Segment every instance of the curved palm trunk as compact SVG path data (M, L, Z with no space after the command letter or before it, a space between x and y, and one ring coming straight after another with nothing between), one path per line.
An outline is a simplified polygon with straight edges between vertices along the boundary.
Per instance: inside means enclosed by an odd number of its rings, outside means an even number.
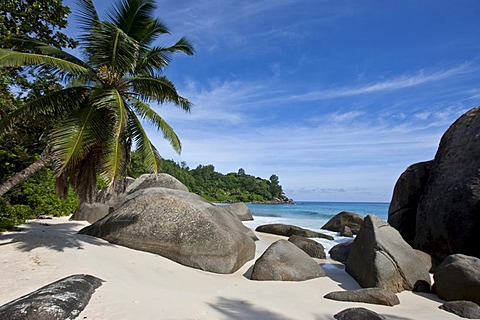
M26 168L20 172L16 174L0 185L0 196L2 196L12 188L18 184L24 181L46 165L52 158L52 156L47 147L42 153L40 159L30 165Z

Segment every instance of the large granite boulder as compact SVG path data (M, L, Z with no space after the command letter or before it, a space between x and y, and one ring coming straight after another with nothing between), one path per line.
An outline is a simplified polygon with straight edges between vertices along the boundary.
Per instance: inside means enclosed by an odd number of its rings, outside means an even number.
M315 258L322 259L326 259L326 256L323 245L311 239L299 236L294 235L290 237L289 237L288 241L292 242L295 245L309 255L310 257Z
M465 113L454 123L450 127L443 136L430 171L429 178L419 202L416 221L415 247L430 254L440 262L450 254L460 253L480 258L480 246L478 245L480 237L480 108L478 107Z
M234 214L242 221L249 221L254 220L251 211L246 204L242 202L237 202L239 203L234 203L229 205L223 206L222 207L226 210Z
M362 289L343 291L337 291L331 292L324 296L324 298L338 301L357 302L390 306L394 306L399 304L400 302L396 294L392 292L379 288L366 288Z
M454 300L468 300L480 305L480 259L475 257L468 256L461 254L455 254L447 257L436 269L434 275L434 284L433 289L441 299L449 301Z
M308 238L324 238L330 240L335 240L332 236L306 229L296 226L284 224L268 224L264 225L258 226L255 230L259 232L267 233L285 236L289 237L293 235L296 235Z
M184 265L204 270L222 274L235 272L248 261L254 258L255 252L255 245L253 240L246 234L244 225L235 217L197 195L179 190L160 188L150 188L140 190L128 196L119 208L110 214L90 226L82 229L79 233L102 238L110 242L134 249L155 253Z
M253 280L265 280L288 281L302 281L325 276L325 273L321 266L303 251L293 244L285 240L278 240L271 245L255 263L252 271L251 278Z
M95 199L95 203L103 203L112 206L124 196L126 191L129 186L135 182L135 179L131 177L124 177L126 178L119 179L115 185L114 190L109 190L109 188L104 189L99 191Z
M330 258L336 261L338 261L344 264L347 262L353 240L351 240L346 242L340 243L332 247L329 252Z
M456 300L458 301L453 301L445 302L443 305L439 306L439 308L451 313L455 314L463 318L474 319L480 319L480 306L473 302L461 300Z
M385 320L385 317L376 313L376 312L360 307L356 307L358 308L349 308L342 311L334 315L334 318L338 320Z
M91 203L80 203L76 210L70 218L70 220L79 221L87 221L92 224L99 220L108 214L108 213L113 212L113 207L105 203L96 202L89 204Z
M125 193L127 194L131 194L139 190L158 187L171 189L188 192L188 188L176 178L168 174L164 173L160 173L156 174L144 174L139 177L131 184L127 187Z
M433 161L426 161L411 165L403 172L397 181L394 189L388 212L388 223L399 231L406 242L413 246L415 237L417 209L420 198L423 192L429 176L430 171Z
M349 228L353 234L357 234L364 219L358 214L352 212L342 211L330 219L321 229L323 229L338 232L342 232L345 230L345 226Z
M363 288L374 287L382 288L394 292L400 292L404 290L429 291L430 279L428 270L417 256L412 248L403 239L397 230L392 227L385 221L373 215L368 215L364 220L360 230L352 244L350 250L346 265L346 270Z
M90 275L82 274L67 277L47 285L33 292L12 301L0 307L0 319L17 320L53 320L76 319L78 316L87 305L96 289L102 285L103 280Z

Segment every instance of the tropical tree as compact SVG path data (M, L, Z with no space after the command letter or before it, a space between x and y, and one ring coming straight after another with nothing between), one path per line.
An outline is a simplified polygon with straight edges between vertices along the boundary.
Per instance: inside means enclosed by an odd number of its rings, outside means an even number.
M83 58L77 57L61 49L27 37L14 38L19 47L29 50L16 51L0 49L0 66L20 67L28 65L52 70L69 85L25 104L0 120L0 132L5 132L26 118L56 118L56 123L48 138L50 142L44 155L53 159L57 190L61 194L65 194L71 184L81 201L91 202L96 192L96 180L99 173L110 182L109 187L113 188L120 177L124 176L133 144L144 160L146 166L156 173L160 164L160 155L148 136L141 122L146 122L155 127L177 152L181 152L181 143L175 132L149 104L154 103L171 103L186 111L190 111L191 103L177 93L174 85L162 72L170 63L172 55L178 51L192 56L194 48L184 36L172 46L166 47L153 45L159 36L169 33L169 29L153 14L156 8L154 0L123 0L111 9L104 20L100 19L92 0L78 0L79 12L79 26L82 32L78 42Z

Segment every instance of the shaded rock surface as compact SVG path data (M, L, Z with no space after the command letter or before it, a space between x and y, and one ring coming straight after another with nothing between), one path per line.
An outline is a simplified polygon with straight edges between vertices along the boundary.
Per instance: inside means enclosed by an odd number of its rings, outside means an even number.
M433 160L414 164L408 167L401 175L397 181L394 189L388 212L388 223L393 227L398 230L406 242L413 246L415 236L417 209L420 198L423 192L428 179Z
M342 211L330 219L322 228L323 229L338 232L344 231L344 227L348 227L353 234L357 234L364 219L359 215L355 213L344 211Z
M451 125L442 138L431 168L428 180L418 206L416 221L416 231L414 243L416 248L428 253L440 261L451 254L460 253L480 258L480 205L480 108L477 107L467 112Z
M107 204L98 202L90 203L81 203L78 207L74 213L70 218L70 220L79 221L87 221L92 224L99 220L105 216L109 213L113 211L113 207Z
M103 280L90 275L82 274L67 277L47 285L35 291L10 302L0 307L0 319L19 320L54 320L75 319L87 305L92 295L96 289L102 285Z
M392 292L379 288L365 288L363 289L352 290L346 291L339 291L331 292L324 296L324 298L340 301L357 302L367 303L374 304L390 306L398 305L400 302L396 294Z
M434 275L434 290L441 299L449 301L454 300L468 300L480 305L480 259L475 257L468 256L461 254L455 254L447 257L436 269Z
M315 258L322 259L326 259L325 249L324 249L323 245L311 239L299 236L293 235L287 240L291 242L310 256L310 257Z
M124 202L112 213L88 227L82 229L79 233L102 238L110 242L134 249L155 253L187 266L218 273L231 273L236 271L246 262L254 258L255 250L254 241L245 233L245 228L239 219L210 203L198 195L178 190L162 188L150 188L140 190L128 196Z
M365 219L360 230L352 244L350 250L346 265L346 270L363 288L370 287L376 287L395 292L400 292L404 290L429 291L430 277L428 271L421 261L416 255L414 251L403 239L398 231L376 216L368 215Z
M234 203L226 206L222 206L224 209L234 214L242 221L249 221L254 220L251 211L246 204L242 202L237 202L239 203Z
M257 226L256 231L261 232L279 235L285 236L289 237L293 235L296 235L308 238L324 238L330 240L335 240L332 236L306 229L296 226L284 224L269 224L265 225Z
M455 314L461 317L471 319L480 319L480 306L475 303L470 301L465 301L459 300L457 301L453 301L445 302L443 305L439 306L439 308L451 313Z
M257 260L254 265L251 276L251 280L265 280L288 281L302 281L325 276L325 273L321 266L314 261L311 257L292 243L285 240L278 240L271 245Z
M365 308L360 307L356 308L349 308L342 311L334 315L334 318L338 320L385 320L385 317L376 313L376 312L367 309Z
M330 258L332 259L340 262L346 264L350 251L351 246L353 242L353 240L338 244L331 248L329 252Z
M354 235L352 231L348 226L344 226L342 230L340 232L340 236L349 237L353 237L353 235Z
M171 189L188 192L188 188L176 178L168 174L162 173L157 174L146 174L142 175L136 179L133 183L129 185L124 193L131 194L139 190L158 187Z

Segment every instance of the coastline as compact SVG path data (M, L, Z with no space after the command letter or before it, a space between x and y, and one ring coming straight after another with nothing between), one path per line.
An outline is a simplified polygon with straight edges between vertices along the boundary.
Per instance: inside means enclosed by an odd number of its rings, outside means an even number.
M84 273L99 277L106 282L94 293L90 302L77 319L273 319L333 319L333 315L349 307L362 307L372 310L389 318L400 319L460 319L454 315L438 309L441 302L434 294L417 294L405 291L399 294L400 305L390 307L370 304L341 302L324 299L324 295L332 291L359 288L358 284L344 271L344 266L330 259L316 261L324 267L327 277L300 282L254 281L247 279L255 260L250 261L236 272L229 275L214 274L183 266L160 256L113 245L101 239L75 234L88 222L68 221L68 216L49 220L34 220L20 227L23 231L0 234L0 257L2 265L0 276L0 306L8 302L54 281L73 274ZM256 257L257 259L272 242L285 237L256 233L260 240L256 242Z

